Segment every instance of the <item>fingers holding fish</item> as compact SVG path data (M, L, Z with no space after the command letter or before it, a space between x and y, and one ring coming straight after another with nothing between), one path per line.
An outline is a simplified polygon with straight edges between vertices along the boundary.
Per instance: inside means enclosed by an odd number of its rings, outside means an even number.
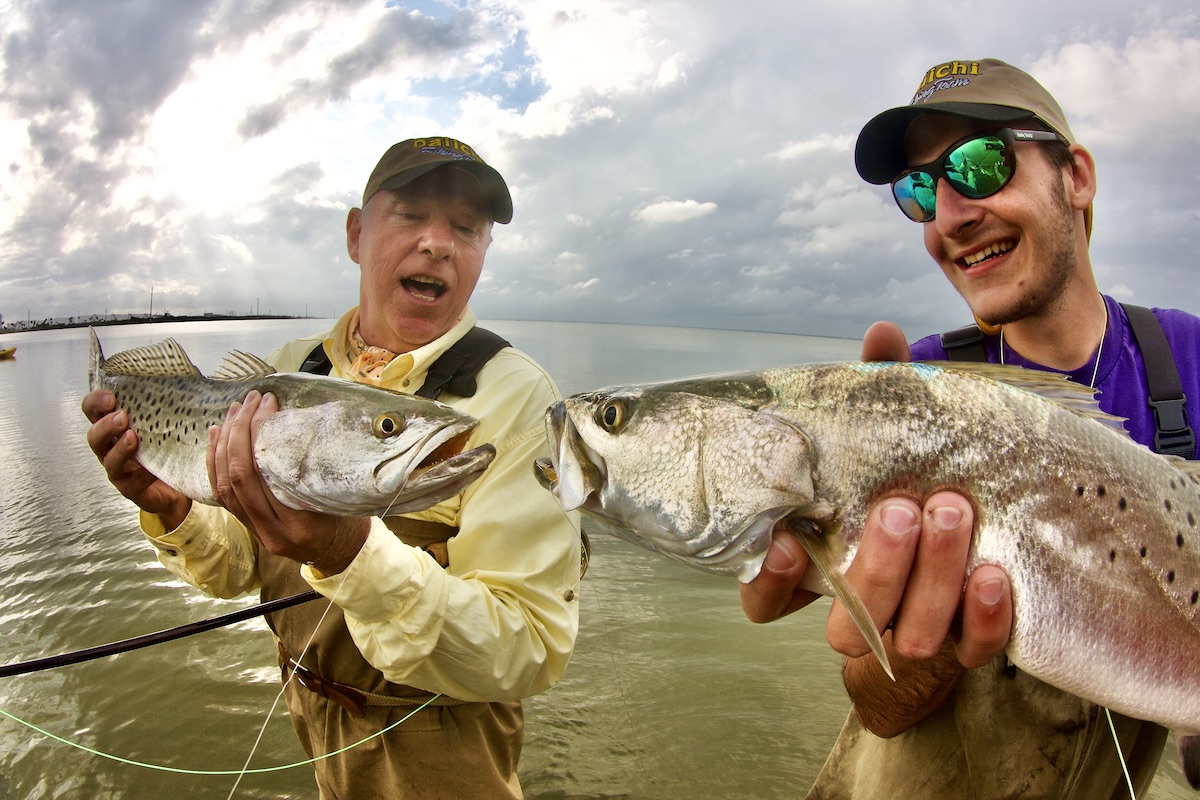
M922 510L916 552L893 623L895 648L901 655L917 659L930 657L939 651L946 639L963 597L972 532L973 516L969 501L955 492L940 492L930 497Z
M262 479L254 459L253 442L254 431L278 406L268 394L266 402L259 392L250 392L243 401L231 404L223 426L209 430L209 445L206 460L214 497L250 529L257 530L256 522L269 523L278 518L277 502Z
M821 595L799 587L809 564L809 558L803 547L786 524L780 524L774 532L772 542L758 576L748 583L739 583L742 608L749 621L759 623L772 622L807 605Z
M138 437L130 427L129 416L124 409L116 408L116 400L112 393L96 389L85 396L81 404L82 411L92 423L87 433L87 440L90 448L104 467L109 480L120 493L148 513L159 515L169 531L180 524L190 508L191 501L161 481L137 461Z
M215 497L248 528L263 547L274 554L316 567L325 575L337 574L345 569L357 554L366 538L370 524L368 518L344 518L291 508L278 500L260 474L254 458L254 438L264 421L279 409L275 396L250 392L243 402L232 404L224 426L211 430L207 457L210 480Z
M963 596L961 633L956 634L954 644L958 661L967 668L976 668L984 665L1007 646L1013 625L1013 598L1010 578L1002 568L992 565L981 565L971 573Z
M910 499L893 496L875 504L869 514L858 550L846 573L846 579L866 608L877 631L881 631L894 619L907 592L922 594L923 586L908 583L921 535L921 509ZM839 600L834 603L827 620L826 633L830 645L837 651L848 656L860 656L870 652L869 645L845 605Z

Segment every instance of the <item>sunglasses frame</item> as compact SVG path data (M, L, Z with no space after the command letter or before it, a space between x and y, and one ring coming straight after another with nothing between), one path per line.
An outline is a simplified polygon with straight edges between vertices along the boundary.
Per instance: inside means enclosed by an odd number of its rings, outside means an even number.
M928 176L933 186L935 200L939 180L943 180L960 195L969 199L982 199L996 194L1010 183L1016 171L1015 143L1022 141L1065 141L1060 135L1051 131L1001 128L995 131L975 132L958 140L945 149L937 159L926 164L913 166L904 170L891 181L892 196L900 209L910 220L920 223L929 222L936 218L936 207L926 218L918 218L909 213L897 192L897 183L916 172ZM980 194L971 194L948 175L946 166L952 153L970 142L989 137L999 139L1003 147L1002 158L1010 174L993 190Z

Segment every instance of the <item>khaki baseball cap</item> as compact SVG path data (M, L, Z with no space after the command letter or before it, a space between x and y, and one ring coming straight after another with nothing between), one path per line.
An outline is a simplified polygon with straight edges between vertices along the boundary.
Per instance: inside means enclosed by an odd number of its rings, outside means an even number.
M1076 143L1059 104L1038 82L1025 72L997 59L951 61L934 66L925 73L910 104L882 112L869 121L860 132L855 149L855 163L860 176L870 184L887 184L908 166L904 148L905 134L910 123L924 112L937 111L979 120L1007 123L1036 120L1061 136L1070 144Z
M373 195L381 190L395 190L439 167L451 164L470 172L478 178L488 198L494 221L505 225L511 221L513 213L511 194L500 173L487 164L470 145L448 137L429 137L405 140L390 147L381 158L369 177L364 191L362 203L364 208Z

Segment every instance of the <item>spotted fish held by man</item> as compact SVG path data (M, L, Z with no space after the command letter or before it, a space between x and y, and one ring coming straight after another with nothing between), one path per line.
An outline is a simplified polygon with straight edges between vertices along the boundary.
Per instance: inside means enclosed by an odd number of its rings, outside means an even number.
M348 516L399 514L425 509L463 490L484 472L496 453L491 443L464 450L479 421L435 401L324 376L280 373L254 355L233 351L215 375L206 379L173 339L105 357L92 329L89 389L103 388L114 393L118 407L125 409L139 440L137 460L159 479L196 501L214 505L206 464L207 429L223 423L230 404L242 400L251 390L276 395L280 410L266 419L256 433L254 450L257 467L278 500L291 508Z
M1012 578L1015 622L1006 654L1018 668L1055 687L1136 718L1157 722L1176 731L1193 785L1200 775L1195 746L1200 729L1200 463L1158 455L1129 439L1119 420L1099 412L1091 392L1054 374L988 364L892 364L846 363L790 367L599 390L558 401L546 414L552 459L540 459L534 470L566 510L577 508L615 535L704 570L752 580L761 568L775 524L783 520L805 546L813 564L803 586L841 599L887 669L880 636L842 575L854 557L871 503L890 492L921 498L943 487L957 487L969 495L977 511L969 566L999 564Z

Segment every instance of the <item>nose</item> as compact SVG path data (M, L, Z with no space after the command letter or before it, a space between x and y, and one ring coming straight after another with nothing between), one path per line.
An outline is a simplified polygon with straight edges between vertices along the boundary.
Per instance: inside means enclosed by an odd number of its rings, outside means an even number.
M944 179L939 179L936 194L936 216L932 222L943 236L952 237L970 229L978 222L982 212L980 201L968 198L959 193Z
M435 259L443 259L448 258L454 254L454 243L453 228L447 218L435 215L426 222L421 236L420 251Z

